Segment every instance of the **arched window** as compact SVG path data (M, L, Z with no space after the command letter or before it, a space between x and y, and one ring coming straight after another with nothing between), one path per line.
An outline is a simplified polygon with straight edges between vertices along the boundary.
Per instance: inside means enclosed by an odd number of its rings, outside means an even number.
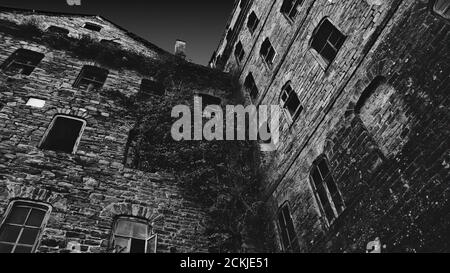
M157 235L153 235L151 227L147 221L139 218L133 217L129 217L125 216L117 218L114 223L111 240L112 244L112 248L115 253L156 253L157 241Z
M450 20L450 1L448 0L435 0L433 4L433 10L435 13L448 20Z
M0 253L31 253L35 251L39 242L40 235L45 226L51 210L51 206L37 202L16 200L11 203L6 214L7 215L0 227Z
M300 251L299 242L296 234L289 207L287 202L281 206L278 212L278 220L280 231L283 248L285 252L293 252L295 253Z
M39 148L46 150L58 151L68 153L75 153L76 150L81 139L82 134L86 125L85 121L81 119L70 116L59 115L55 116L46 133Z
M281 92L280 99L280 104L285 110L285 112L288 117L292 122L296 120L299 116L303 109L303 108L300 103L300 100L297 94L292 88L289 81L283 87Z
M310 174L310 180L317 200L321 209L325 214L327 220L330 225L344 210L345 206L344 201L336 183L332 176L331 171L329 167L328 161L326 157L322 156L314 162Z

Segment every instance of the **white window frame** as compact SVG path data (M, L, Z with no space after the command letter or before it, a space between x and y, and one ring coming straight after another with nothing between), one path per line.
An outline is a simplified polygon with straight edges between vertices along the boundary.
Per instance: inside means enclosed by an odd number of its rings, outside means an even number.
M128 245L128 249L130 249L132 240L135 237L129 237L116 234L117 224L121 221L127 221L132 223L136 223L145 224L147 228L147 237L145 240L145 253L156 253L157 247L158 235L153 233L152 226L148 222L148 221L137 217L129 216L120 216L115 219L111 233L111 240L110 242L114 252L119 253L124 253L126 252L121 252L114 246L114 241L116 237L125 238L129 239ZM154 241L153 246L151 243L152 239ZM143 240L136 238L134 239ZM151 251L148 250L151 249Z

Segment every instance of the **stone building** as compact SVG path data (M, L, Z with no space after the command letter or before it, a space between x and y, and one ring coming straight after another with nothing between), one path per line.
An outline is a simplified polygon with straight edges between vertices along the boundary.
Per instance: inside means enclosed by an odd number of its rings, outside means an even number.
M172 79L190 83L185 86L173 81L179 90L207 96L223 97L229 92L230 78L222 73L184 61L185 42L177 41L177 56L168 53L100 16L76 15L2 8L0 12L0 202L0 252L206 252L204 229L205 209L185 199L172 174L148 173L127 167L127 146L129 134L135 122L124 106L111 96L115 94L125 98L138 95L161 96L172 93L174 87L155 73L142 73L143 63L131 63L129 56L88 58L89 54L85 42L93 43L102 53L119 50L144 57L147 65L158 66L168 60L180 63L178 69L189 72L176 74ZM108 66L117 62L128 62L128 67Z
M275 251L302 252L450 252L449 115L450 61L450 0L242 0L236 2L224 36L210 62L211 67L235 74L243 85L249 102L258 105L280 105L285 109L280 126L281 136L274 152L266 153L269 163L264 177L265 197L271 216L274 233L273 239Z

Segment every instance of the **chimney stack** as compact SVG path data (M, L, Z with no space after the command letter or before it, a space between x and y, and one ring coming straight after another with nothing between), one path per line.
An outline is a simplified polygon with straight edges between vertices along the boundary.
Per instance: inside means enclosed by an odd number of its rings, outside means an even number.
M186 57L186 42L181 40L177 40L175 44L175 50L174 54L183 58L184 60Z

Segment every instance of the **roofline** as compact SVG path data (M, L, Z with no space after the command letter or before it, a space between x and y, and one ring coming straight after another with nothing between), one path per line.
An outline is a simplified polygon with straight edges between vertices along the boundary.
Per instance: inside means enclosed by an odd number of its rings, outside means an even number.
M153 50L158 51L158 53L163 53L171 55L174 55L169 52L165 50L154 44L142 37L134 33L115 23L111 20L106 17L99 15L76 13L58 12L29 9L17 8L2 6L0 6L0 12L6 11L13 12L29 12L46 15L65 16L89 17L96 17L101 19L111 24L121 30L124 31L126 35L135 40L142 43L146 46L150 47Z

